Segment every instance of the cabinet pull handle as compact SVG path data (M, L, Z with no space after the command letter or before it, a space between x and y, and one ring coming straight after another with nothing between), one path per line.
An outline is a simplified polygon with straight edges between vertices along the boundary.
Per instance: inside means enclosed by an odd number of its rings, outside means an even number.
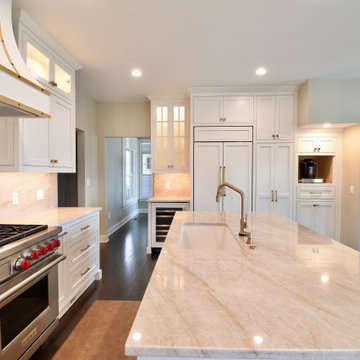
M49 83L54 86L57 87L58 86L56 82L54 81L50 81Z
M58 163L58 160L56 159L52 159L51 158L50 163L54 163L52 164L57 163Z
M89 247L90 249L90 245L88 243L88 245L80 250L81 252L85 252Z
M223 181L225 184L226 180L226 166L224 166L223 169ZM224 186L223 191L223 196L226 196L226 189Z
M309 194L322 194L322 191L310 191Z
M92 268L88 267L87 268L85 271L81 272L81 276L83 276L90 271L90 269Z
M275 194L275 202L279 201L278 200L278 193L276 189Z
M225 116L223 119L223 121L226 121L227 120Z
M271 200L273 203L274 199L274 192L275 191L271 190Z
M83 231L89 228L90 226L91 225L86 225L86 226L81 228L80 230Z
M60 237L64 236L68 234L68 232L63 232L59 234L56 236Z

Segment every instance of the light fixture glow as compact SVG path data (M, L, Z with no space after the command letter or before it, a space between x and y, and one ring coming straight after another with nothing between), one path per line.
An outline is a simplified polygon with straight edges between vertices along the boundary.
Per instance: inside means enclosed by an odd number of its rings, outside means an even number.
M256 69L256 74L260 76L265 75L267 71L265 68L261 67L260 67Z
M321 277L321 281L324 283L327 283L329 280L329 275L325 274L324 273Z
M142 334L137 332L133 334L133 339L137 341L141 339L142 335Z
M260 344L263 342L263 338L260 336L254 336L254 338L253 338L255 343Z
M142 71L138 69L133 69L131 73L132 76L135 77L140 77L142 75Z
M325 128L330 128L331 126L331 124L329 123L324 123L323 126Z

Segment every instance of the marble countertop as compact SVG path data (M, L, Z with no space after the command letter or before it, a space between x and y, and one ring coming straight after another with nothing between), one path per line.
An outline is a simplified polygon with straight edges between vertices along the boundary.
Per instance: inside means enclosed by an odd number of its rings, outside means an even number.
M189 196L185 197L175 196L153 196L146 201L151 202L190 202L190 198Z
M237 234L239 230L239 213L178 212L175 216L126 343L126 354L135 356L193 358L290 359L360 359L360 257L358 252L324 236L318 234L290 220L273 213L248 213L248 231L252 231L256 249L252 251ZM182 223L227 223L236 238L238 248L230 252L183 249L178 246Z
M2 220L1 223L12 224L45 224L51 226L62 225L68 222L82 217L95 212L98 212L102 209L98 207L56 207L40 212L34 213L24 216Z

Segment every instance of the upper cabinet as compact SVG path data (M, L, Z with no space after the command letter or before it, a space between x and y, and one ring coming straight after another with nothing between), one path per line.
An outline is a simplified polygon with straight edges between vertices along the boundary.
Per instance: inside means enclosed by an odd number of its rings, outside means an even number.
M298 154L312 154L321 155L336 154L337 146L337 137L329 135L311 135L309 136L298 136L297 141L297 150Z
M222 125L220 126L229 125L246 125L253 124L254 120L253 111L253 96L195 96L193 99L193 125Z
M295 129L295 100L293 95L271 95L267 96L256 96L256 136L257 140L281 140L290 141L294 139Z
M42 85L53 93L55 93L62 97L71 101L72 103L75 99L75 71L68 65L54 54L46 45L42 43L40 39L35 40L28 29L24 27L20 27L19 40L19 47L22 55L29 69L34 75L38 81L42 83Z
M165 99L163 100L151 100L151 128L152 150L152 172L183 172L188 171L189 163L189 108L188 101L183 99Z

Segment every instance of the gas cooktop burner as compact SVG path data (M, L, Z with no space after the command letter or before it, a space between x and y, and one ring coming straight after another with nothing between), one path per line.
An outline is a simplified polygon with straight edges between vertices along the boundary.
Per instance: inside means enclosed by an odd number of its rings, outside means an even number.
M45 230L49 227L46 225L22 225L4 224L0 224L0 247L7 244L34 234L41 231Z

